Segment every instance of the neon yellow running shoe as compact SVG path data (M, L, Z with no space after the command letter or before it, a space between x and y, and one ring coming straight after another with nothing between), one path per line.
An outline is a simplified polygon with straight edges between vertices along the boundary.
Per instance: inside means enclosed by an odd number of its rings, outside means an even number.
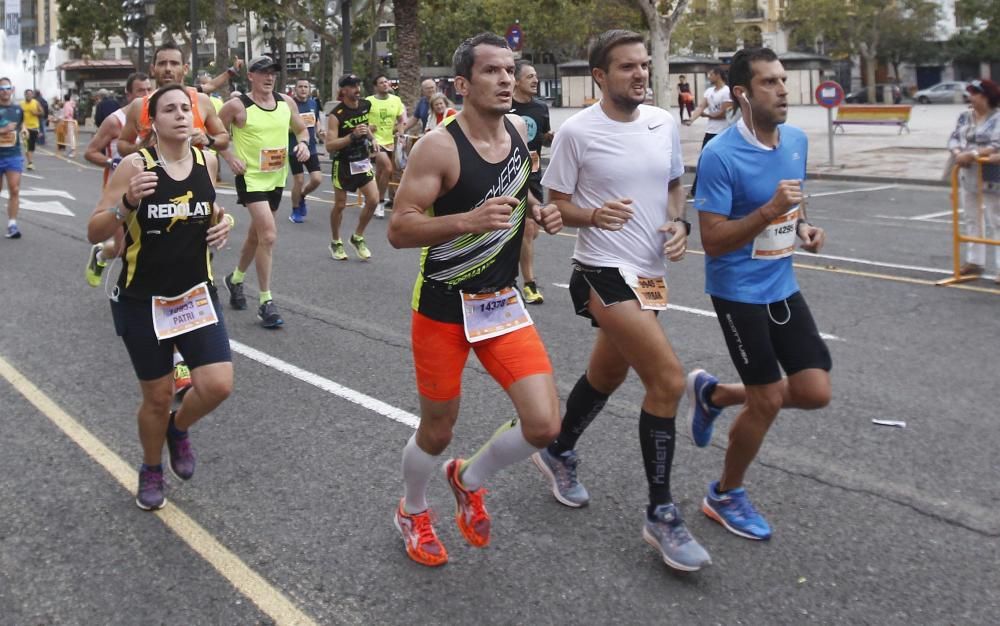
M341 240L331 241L329 245L330 256L335 260L347 260L348 258Z
M371 258L371 251L366 247L364 236L352 235L349 241L354 248L358 257L362 260L367 260Z
M90 250L87 263L85 269L85 277L88 284L92 287L100 287L102 274L106 266L106 262L101 261L99 255L103 248L102 244L98 243L93 245Z

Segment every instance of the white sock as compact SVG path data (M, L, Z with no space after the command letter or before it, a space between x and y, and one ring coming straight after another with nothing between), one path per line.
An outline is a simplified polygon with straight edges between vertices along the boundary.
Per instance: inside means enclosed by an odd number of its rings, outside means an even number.
M416 442L416 436L414 433L408 441L404 448L402 456L402 472L404 483L404 512L411 514L423 512L428 508L426 497L427 487L433 475L441 463L440 458L429 454L421 449Z
M490 478L500 470L528 458L539 449L525 440L519 421L513 420L504 424L484 446L468 461L462 470L461 481L464 487L471 491L477 490Z
M175 367L180 363L184 362L184 359L180 352L175 350L173 353L173 363Z
M14 219L9 219L8 222L8 227L16 225L16 220Z

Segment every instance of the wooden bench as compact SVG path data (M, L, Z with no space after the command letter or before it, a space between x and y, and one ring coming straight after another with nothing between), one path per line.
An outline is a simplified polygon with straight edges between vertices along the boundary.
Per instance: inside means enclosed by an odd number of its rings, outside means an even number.
M908 123L911 115L912 105L841 105L838 109L836 118L833 122L834 131L839 130L846 132L843 126L848 124L869 125L894 125L899 126L899 135L905 130L909 133Z

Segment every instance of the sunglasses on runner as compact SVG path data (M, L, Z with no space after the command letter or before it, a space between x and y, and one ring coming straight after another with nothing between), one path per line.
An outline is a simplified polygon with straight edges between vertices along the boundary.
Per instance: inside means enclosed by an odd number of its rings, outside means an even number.
M0 91L10 91L14 88L11 86L4 86L0 85Z

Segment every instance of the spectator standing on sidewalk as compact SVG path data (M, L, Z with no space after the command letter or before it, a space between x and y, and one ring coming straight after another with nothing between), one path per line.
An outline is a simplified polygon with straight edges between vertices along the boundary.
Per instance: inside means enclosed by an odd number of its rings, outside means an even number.
M678 101L680 120L684 123L684 114L687 113L689 119L692 117L694 97L689 84L684 75L680 75L678 85Z
M980 171L977 160L982 157L990 157L994 162L1000 150L1000 85L989 79L971 81L967 87L971 108L960 115L955 129L949 139L948 146L956 164L960 167L959 180L961 199L965 217L964 230L966 236L985 238L988 225L994 239L1000 239L1000 164L983 164ZM985 244L971 243L966 246L966 263L959 268L962 275L978 275L983 273L986 260ZM998 274L996 281L1000 284L1000 246L994 246L994 266Z

